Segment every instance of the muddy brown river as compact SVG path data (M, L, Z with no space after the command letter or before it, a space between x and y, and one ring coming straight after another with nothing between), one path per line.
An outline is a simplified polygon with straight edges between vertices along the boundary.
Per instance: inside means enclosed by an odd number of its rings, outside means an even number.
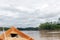
M55 32L54 30L53 32L51 31L45 32L47 31L21 31L24 32L26 34L27 34L33 38L35 39L33 40L60 40L60 31L56 32L58 31ZM0 34L2 34L2 31L0 31Z

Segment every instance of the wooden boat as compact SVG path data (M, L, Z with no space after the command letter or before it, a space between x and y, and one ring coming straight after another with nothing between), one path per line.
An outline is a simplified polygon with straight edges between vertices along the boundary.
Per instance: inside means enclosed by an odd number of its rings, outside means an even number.
M0 35L0 40L33 40L33 38L32 38L26 34L25 34L19 30L14 27L11 27L11 28L7 30L7 31Z

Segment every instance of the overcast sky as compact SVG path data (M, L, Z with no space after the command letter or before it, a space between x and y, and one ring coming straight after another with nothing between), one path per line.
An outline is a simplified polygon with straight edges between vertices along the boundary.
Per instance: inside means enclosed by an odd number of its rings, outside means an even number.
M36 27L40 25L38 24L48 21L57 21L57 20L60 16L60 0L0 0L0 26L12 26L13 25L19 27Z

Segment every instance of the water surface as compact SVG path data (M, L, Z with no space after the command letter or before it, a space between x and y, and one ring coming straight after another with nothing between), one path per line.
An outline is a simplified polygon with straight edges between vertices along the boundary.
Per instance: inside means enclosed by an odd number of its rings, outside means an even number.
M60 31L57 32L53 31L54 32L50 31L46 32L47 31L21 31L24 32L26 34L27 34L33 38L35 39L33 40L60 40ZM2 34L2 31L0 31L0 34Z

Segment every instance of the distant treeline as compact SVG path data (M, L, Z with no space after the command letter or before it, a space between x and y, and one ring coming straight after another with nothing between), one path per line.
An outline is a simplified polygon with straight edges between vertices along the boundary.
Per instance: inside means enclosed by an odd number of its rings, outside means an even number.
M60 24L59 23L47 22L45 23L40 24L39 28L40 26L40 30L60 30Z
M36 28L32 27L27 27L29 28L16 28L19 30L39 30L39 28L37 26ZM7 30L10 28L4 27L4 30ZM3 29L3 27L0 27L0 31L2 31Z
M7 30L10 28L4 27L0 27L0 31Z
M26 28L18 28L16 29L23 30L39 30L38 27L34 28L33 27L30 27Z
M39 25L39 29L42 30L60 30L60 18L58 18L58 21L50 22L46 22Z

